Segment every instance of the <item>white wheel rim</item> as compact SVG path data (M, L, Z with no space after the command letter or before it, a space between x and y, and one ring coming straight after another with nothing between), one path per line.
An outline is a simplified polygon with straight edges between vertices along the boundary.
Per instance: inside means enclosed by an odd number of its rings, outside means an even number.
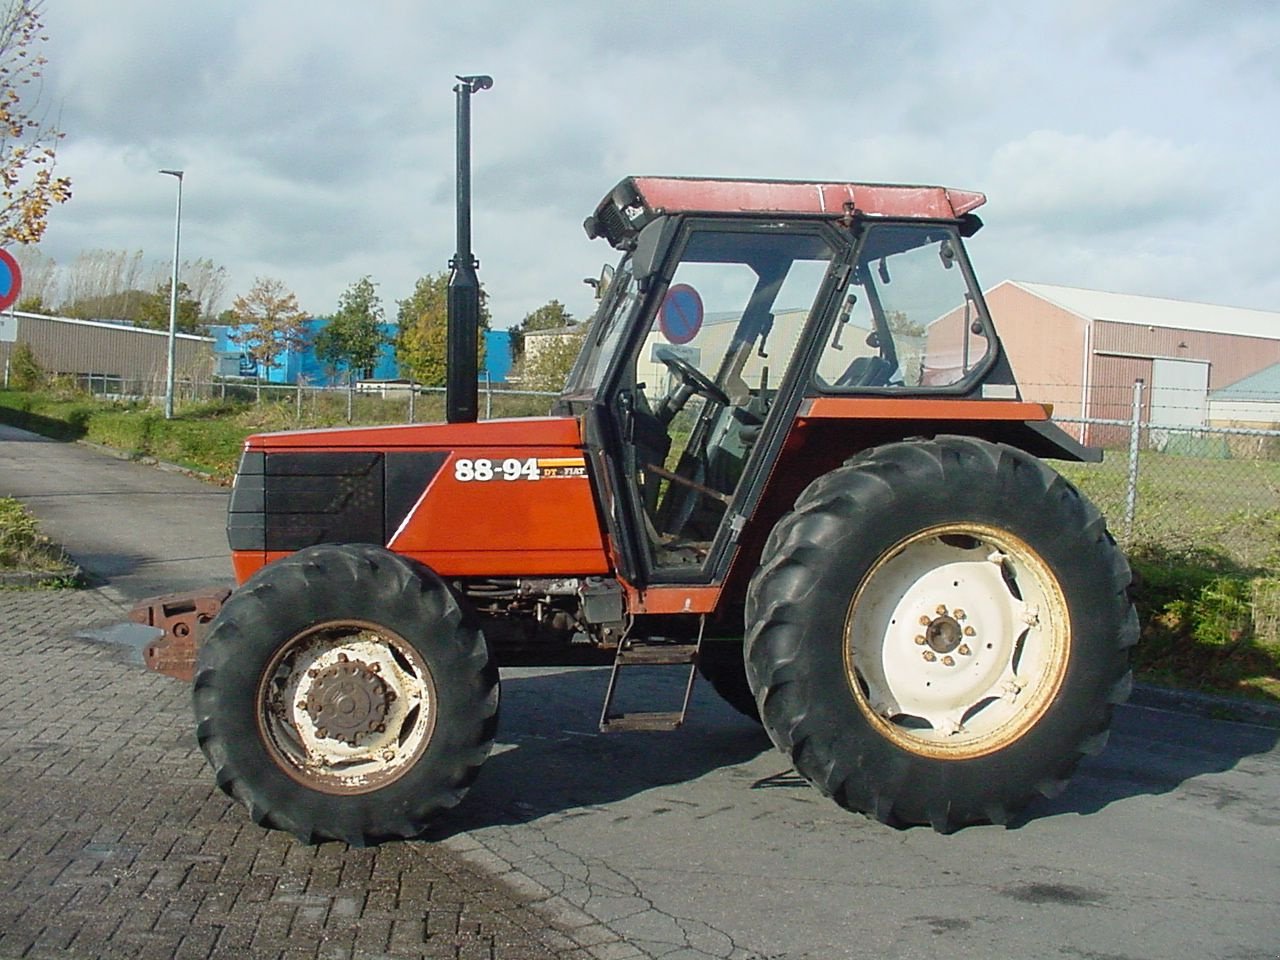
M326 623L297 635L280 648L264 672L257 695L259 732L275 762L301 784L324 793L357 794L380 789L404 774L430 742L435 725L436 699L433 678L424 660L412 645L391 631L365 622Z
M913 753L944 759L972 758L994 752L1020 738L1039 721L1061 687L1069 656L1069 615L1059 581L1029 545L1005 531L979 524L950 524L925 529L888 549L866 575L855 594L846 623L845 648L846 675L859 707L888 738Z

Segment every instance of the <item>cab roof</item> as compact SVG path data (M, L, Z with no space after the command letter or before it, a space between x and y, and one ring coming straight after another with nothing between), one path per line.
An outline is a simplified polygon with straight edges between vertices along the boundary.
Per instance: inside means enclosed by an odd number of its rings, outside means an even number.
M835 182L693 178L636 176L625 178L605 196L584 225L589 237L605 236L614 246L622 245L655 217L670 214L736 215L773 215L828 218L875 217L942 220L958 220L986 202L982 193L938 186Z

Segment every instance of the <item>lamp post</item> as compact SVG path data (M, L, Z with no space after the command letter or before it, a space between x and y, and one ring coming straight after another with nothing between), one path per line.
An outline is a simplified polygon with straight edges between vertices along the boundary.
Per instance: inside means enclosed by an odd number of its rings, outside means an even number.
M184 170L161 169L159 173L175 177L178 181L171 287L167 352L166 385L164 415L166 419L172 419L174 414L174 399L176 344L176 329L178 293L179 252L181 217L182 190Z

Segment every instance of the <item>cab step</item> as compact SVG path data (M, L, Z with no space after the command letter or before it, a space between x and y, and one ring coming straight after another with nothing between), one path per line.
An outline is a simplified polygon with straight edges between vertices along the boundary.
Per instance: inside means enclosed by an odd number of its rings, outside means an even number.
M697 672L697 664L701 641L700 635L697 643L690 644L659 640L624 640L617 649L600 717L599 728L601 732L640 731L668 731L678 729L685 721ZM688 666L689 672L682 703L679 711L650 711L623 713L613 713L613 703L623 668L632 666Z

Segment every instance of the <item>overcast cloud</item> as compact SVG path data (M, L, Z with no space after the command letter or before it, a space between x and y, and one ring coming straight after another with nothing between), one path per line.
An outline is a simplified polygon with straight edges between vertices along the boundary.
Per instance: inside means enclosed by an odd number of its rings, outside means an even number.
M174 181L155 172L163 166L185 169L182 257L211 259L230 271L229 300L260 276L279 277L316 315L330 312L342 290L365 273L376 279L390 316L419 276L445 269L453 248L453 75L492 73L496 86L473 99L474 244L497 327L507 326L552 297L584 316L592 303L582 280L614 255L603 243L586 241L580 222L618 178L635 173L942 183L986 192L985 228L971 243L979 275L987 287L1007 278L1280 310L1276 117L1280 108L1280 4L1247 0L965 4L933 0L619 4L570 0L468 3L156 0L50 0L46 98L66 133L58 170L74 178L74 199L55 211L41 251L63 264L91 248L138 250L157 262L171 256Z

